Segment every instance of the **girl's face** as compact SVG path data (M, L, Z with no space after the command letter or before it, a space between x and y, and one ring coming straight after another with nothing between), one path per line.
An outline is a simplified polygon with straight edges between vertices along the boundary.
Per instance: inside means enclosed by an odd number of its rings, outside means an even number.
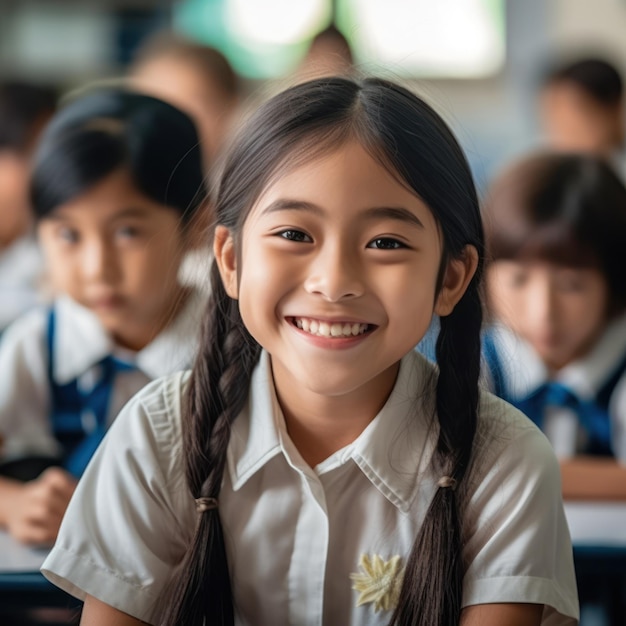
M442 244L438 226L429 208L376 161L356 141L318 159L286 171L267 186L253 206L243 228L240 251L225 227L217 227L215 243L216 258L229 296L238 298L241 315L249 332L271 356L276 387L280 397L293 396L303 406L314 396L386 398L393 385L400 359L412 349L425 334L433 313L448 314L461 296L476 266L459 260L450 264L441 292L436 298L435 289L442 253Z
M179 212L157 203L140 193L126 170L117 170L80 196L58 207L38 224L39 237L53 285L60 292L65 293L94 313L108 332L121 344L132 349L141 349L163 328L181 295L177 274L185 249L185 238L181 230Z
M496 317L529 342L550 369L557 370L586 354L606 325L608 310L609 294L607 282L602 273L595 269L565 267L539 260L526 263L504 260L493 262L487 273L487 285L491 307Z

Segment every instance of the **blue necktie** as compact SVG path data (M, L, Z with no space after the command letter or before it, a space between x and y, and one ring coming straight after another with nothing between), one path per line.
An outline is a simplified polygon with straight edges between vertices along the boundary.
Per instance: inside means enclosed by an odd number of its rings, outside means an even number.
M110 402L116 375L120 372L132 370L136 367L109 355L99 363L101 370L101 376L92 389L85 393L79 392L82 397L82 409L80 413L81 428L84 433L84 437L66 458L64 464L65 468L75 476L80 476L102 440L107 430L107 420Z
M611 426L608 411L594 401L580 399L566 386L558 382L550 381L542 385L524 399L514 403L524 412L541 428L543 425L545 408L550 406L568 408L576 415L580 424L587 434L589 451L596 453L611 454Z

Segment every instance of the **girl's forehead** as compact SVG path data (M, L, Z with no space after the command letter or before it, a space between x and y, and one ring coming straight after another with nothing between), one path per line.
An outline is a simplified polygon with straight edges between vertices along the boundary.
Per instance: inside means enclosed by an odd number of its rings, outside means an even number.
M353 140L311 156L296 154L294 159L287 158L275 171L263 187L253 204L249 216L256 215L277 201L294 200L307 202L329 211L341 208L357 207L368 208L377 206L404 207L419 214L421 219L433 224L435 220L430 209L414 190L401 179L400 175L374 156L357 141Z

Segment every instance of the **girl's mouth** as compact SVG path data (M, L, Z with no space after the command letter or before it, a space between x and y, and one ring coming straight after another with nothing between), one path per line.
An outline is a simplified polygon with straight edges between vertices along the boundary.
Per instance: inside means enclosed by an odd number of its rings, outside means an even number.
M375 325L355 322L331 322L303 317L292 317L291 323L306 333L316 336L327 338L349 338L358 336L370 332L375 329Z

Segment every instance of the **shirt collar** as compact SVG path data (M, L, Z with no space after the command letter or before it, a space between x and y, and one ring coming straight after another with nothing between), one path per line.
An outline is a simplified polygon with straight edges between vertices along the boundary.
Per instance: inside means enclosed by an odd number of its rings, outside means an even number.
M133 364L151 379L156 378L176 370L189 367L197 350L200 320L207 297L199 290L192 290L177 317L149 344L137 353L119 349L91 311L66 296L59 297L55 303L54 378L58 383L63 384L75 379L109 355L120 353L122 360L127 361L132 360Z
M435 414L426 410L424 399L418 392L421 387L428 384L433 373L433 366L420 355L412 351L403 358L393 391L381 411L354 442L336 453L317 467L320 472L353 459L364 474L385 497L402 511L408 511L418 491L418 475L426 470L430 462L436 439L431 432L432 419L427 416ZM282 414L275 395L269 356L264 352L253 374L247 408L234 422L228 452L228 463L233 489L239 490L251 476L258 471L272 458L282 451L281 432Z
M434 389L434 368L423 356L411 350L402 360L396 383L389 398L380 412L357 439L351 456L375 487L393 504L404 512L408 512L419 488L425 487L424 479L430 464L436 441L437 428L433 401L434 395L430 390Z
M281 446L275 416L281 412L275 394L269 354L263 351L252 376L247 404L242 414L233 423L227 455L227 460L233 488L235 491L241 488L249 478L271 458L281 451Z
M554 380L563 383L581 398L590 399L595 396L609 376L613 374L626 354L626 314L611 323L587 355L568 365L558 372ZM532 346L503 325L496 328L496 339L501 347L501 362L506 374L507 383L514 398L523 398L549 379L549 372Z

